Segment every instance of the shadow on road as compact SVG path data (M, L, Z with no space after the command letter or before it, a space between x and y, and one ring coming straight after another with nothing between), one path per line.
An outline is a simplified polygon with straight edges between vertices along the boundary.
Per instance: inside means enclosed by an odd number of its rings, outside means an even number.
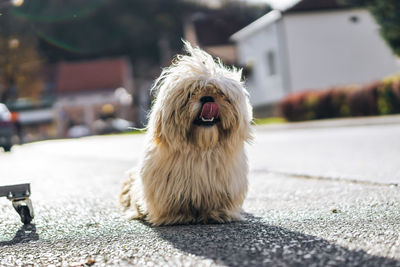
M28 225L23 225L16 233L13 239L9 241L0 241L0 247L2 246L6 246L18 244L23 243L27 243L27 242L39 240L39 236L36 232L36 226L33 224L26 224Z
M260 219L248 214L245 221L228 224L215 225L188 225L164 227L158 227L154 229L160 237L169 242L179 250L195 255L214 260L218 263L230 266L294 266L350 266L400 266L400 261L371 255L361 250L353 251L317 237L296 232L281 227L264 224Z

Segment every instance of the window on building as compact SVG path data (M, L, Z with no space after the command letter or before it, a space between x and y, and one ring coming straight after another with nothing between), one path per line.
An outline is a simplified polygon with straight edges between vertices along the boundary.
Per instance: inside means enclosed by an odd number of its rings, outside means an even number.
M360 19L359 18L358 16L354 15L349 17L349 21L353 23L358 23Z
M268 73L271 76L276 75L277 73L276 59L276 55L273 51L269 51L267 54Z

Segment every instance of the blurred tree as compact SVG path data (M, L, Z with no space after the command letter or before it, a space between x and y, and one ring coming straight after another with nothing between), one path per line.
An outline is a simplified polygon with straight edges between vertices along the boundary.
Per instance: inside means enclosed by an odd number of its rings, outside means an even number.
M381 27L380 31L382 36L386 41L392 49L396 55L400 56L400 1L398 0L340 0L345 4L358 7L360 6L368 8L368 9L375 18L377 22Z
M0 22L2 26L0 29L0 102L5 102L13 98L22 97L34 99L38 98L43 88L43 84L41 72L43 63L36 46L37 40L34 35L30 34L28 29L25 29L22 22L10 14L10 9L8 9L0 15Z
M172 48L176 48L182 35L182 28L183 18L193 5L180 0L145 0L125 1L103 0L76 0L72 1L56 0L31 0L13 12L19 17L28 20L34 32L40 36L40 48L47 56L50 62L119 55L129 55L135 61L144 58L156 62L160 61L159 44L161 39L168 39L169 44Z
M125 55L129 56L138 75L146 75L146 71L156 66L167 64L170 57L182 48L183 26L186 19L192 14L198 12L216 12L207 7L199 5L196 0L142 0L126 1L104 0L31 0L21 1L21 5L11 6L9 1L7 6L0 4L0 101L4 102L9 99L19 96L33 98L39 96L43 85L41 72L44 61L54 63L65 60L76 60ZM219 10L229 13L246 24L256 19L268 10L263 7L253 7L246 5L244 1L224 0Z
M20 7L15 9L14 14L18 17L26 20L33 30L40 38L39 46L41 51L51 63L63 60L74 60L127 55L131 58L135 69L139 66L165 64L169 56L182 49L183 24L188 15L198 11L208 10L203 6L199 6L195 1L181 0L144 0L126 1L104 0L30 0ZM236 1L229 1L232 7L231 12L241 13L247 8L242 4L239 9ZM249 22L259 17L259 9L252 8L252 12L244 13L250 17ZM227 8L228 4L221 8Z
M6 102L11 97L19 97L35 99L39 97L40 93L43 88L43 84L41 72L42 63L33 41L25 37L20 36L16 36L11 38L0 38L0 102Z

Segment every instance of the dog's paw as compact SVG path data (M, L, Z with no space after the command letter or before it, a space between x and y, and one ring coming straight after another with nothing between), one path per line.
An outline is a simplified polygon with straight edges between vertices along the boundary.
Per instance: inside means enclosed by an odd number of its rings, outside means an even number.
M131 204L131 193L132 179L129 179L123 183L122 188L119 199L119 201L124 210L126 210L130 208Z
M124 217L129 220L135 220L142 219L145 217L135 209L130 209L126 211L125 210L125 214Z
M238 221L242 221L245 219L244 218L239 211L235 211L223 210L221 211L214 211L209 214L206 220L207 222L214 223L226 223Z

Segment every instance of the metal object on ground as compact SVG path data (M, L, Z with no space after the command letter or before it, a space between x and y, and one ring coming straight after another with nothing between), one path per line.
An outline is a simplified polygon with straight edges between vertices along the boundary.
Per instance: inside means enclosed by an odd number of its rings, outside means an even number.
M30 184L17 184L19 185L0 186L0 197L7 197L11 201L14 208L20 216L22 223L27 224L31 222L34 217L34 213L32 203L29 198L31 194L30 188Z

